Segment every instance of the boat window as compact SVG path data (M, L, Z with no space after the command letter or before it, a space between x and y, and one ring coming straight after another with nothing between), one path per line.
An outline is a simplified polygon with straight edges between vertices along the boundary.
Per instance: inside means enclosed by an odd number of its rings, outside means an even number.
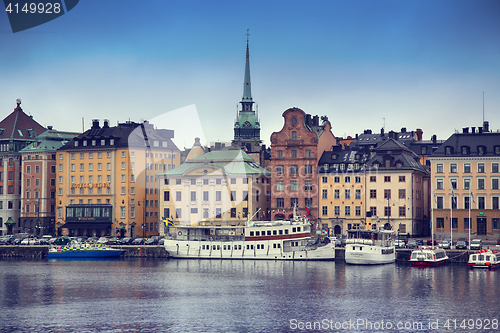
M254 236L254 232L252 231L250 231L250 236Z
M267 235L271 235L271 230L268 230L267 233Z
M277 244L275 242L273 245L273 248L276 248L277 246Z
M277 230L273 230L273 235L277 235Z
M216 246L214 244L213 246L213 250L216 250Z
M427 258L428 260L432 260L432 254L431 253L427 253Z
M486 256L486 261L490 261L490 256L488 256L490 255Z
M257 245L257 249L260 249L260 245L258 243Z
M284 229L285 236L287 233L288 235L288 229Z
M247 251L249 249L249 245L247 243Z
M282 235L283 234L283 230L279 230L279 235Z
M281 248L281 244L279 242L277 245L278 248Z
M205 245L202 245L202 250L205 250Z
M238 250L241 250L242 249L241 245L238 245Z
M251 245L251 249L254 249L254 245Z
M255 234L256 236L260 236L260 231L256 231Z
M264 244L261 244L261 249L264 249Z
M478 258L478 260L483 261L484 261L484 255L479 255Z
M297 227L297 232L300 232L301 231L301 227Z
M223 248L223 250L226 250L226 245L224 245Z
M292 232L296 232L296 228L294 226L292 229Z
M477 256L475 255L473 255L472 258L473 261L476 261L477 260Z
M229 251L231 249L231 245L228 245L227 248Z
M220 245L217 245L217 250L220 250Z

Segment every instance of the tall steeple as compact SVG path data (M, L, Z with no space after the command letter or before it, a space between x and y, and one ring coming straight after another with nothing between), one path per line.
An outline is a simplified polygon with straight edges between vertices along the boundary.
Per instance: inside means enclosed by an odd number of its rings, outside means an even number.
M247 38L246 57L245 69L244 78L244 85L242 101L241 102L243 107L243 111L252 111L253 99L252 100L251 89L250 71L249 52L249 42L248 35L249 37L248 28L247 30L247 35L246 33Z
M244 79L243 96L241 102L241 108L238 112L237 118L234 125L234 138L233 143L241 147L245 147L249 150L254 148L251 146L259 145L261 141L260 138L260 124L256 112L253 108L254 103L251 92L250 70L249 51L249 34L247 28L247 35L246 57Z

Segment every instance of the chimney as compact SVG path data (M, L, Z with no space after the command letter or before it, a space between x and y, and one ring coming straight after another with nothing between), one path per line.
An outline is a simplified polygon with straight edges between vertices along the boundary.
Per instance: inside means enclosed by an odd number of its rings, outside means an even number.
M480 135L483 131L483 128L482 127L478 127L478 132Z
M401 128L401 132L404 133L408 132L407 131L406 127L402 127L404 128Z
M98 129L100 128L99 123L99 119L93 119L92 122L92 127L90 128L94 129Z
M463 134L468 134L469 132L469 127L464 127L463 130Z
M437 136L434 134L431 138L432 142L435 143L437 142Z
M476 127L471 127L471 133L474 134L475 134L475 131Z
M381 128L381 134L380 132L382 138L383 136L384 138L384 128Z
M416 132L417 136L417 141L422 141L423 136L423 132L422 129L418 128L417 128Z
M489 132L489 123L488 121L484 121L483 124L483 132Z
M53 126L49 126L51 125L47 126L48 131L49 130L52 130L53 128Z
M317 116L313 116L313 126L319 126L319 116L315 115Z
M109 120L108 119L104 119L103 126L103 128L109 128Z

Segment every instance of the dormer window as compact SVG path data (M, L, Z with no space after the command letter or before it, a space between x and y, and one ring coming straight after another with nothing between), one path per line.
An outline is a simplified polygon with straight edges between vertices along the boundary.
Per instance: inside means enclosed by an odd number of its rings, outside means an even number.
M114 145L114 139L110 139L110 145Z
M101 146L104 146L105 144L105 139L102 139L101 142Z
M24 136L23 131L22 133L21 129L17 129L17 131L19 135L20 136Z
M75 140L74 142L74 146L77 147L79 145L78 141Z
M484 146L480 146L476 147L478 148L478 153L479 155L483 155L486 154L486 147Z
M96 140L92 140L92 146L96 146Z
M446 146L445 149L445 155L452 155L454 152L454 150L452 146Z
M464 155L469 155L470 153L470 147L466 146L462 146L461 149L461 154Z
M85 140L83 140L83 146L87 146L87 141Z

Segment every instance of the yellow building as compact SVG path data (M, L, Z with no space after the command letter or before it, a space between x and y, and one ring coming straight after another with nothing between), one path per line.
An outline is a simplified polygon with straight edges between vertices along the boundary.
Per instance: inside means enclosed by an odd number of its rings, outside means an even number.
M242 225L251 217L255 220L268 220L270 216L269 209L270 204L269 189L270 173L254 162L252 158L242 150L223 150L214 151L188 159L177 168L159 175L162 179L160 188L161 196L160 210L164 219L169 219L176 225L211 225L215 226Z
M455 133L430 157L433 189L436 197L433 202L433 217L436 235L444 237L450 237L452 232L455 240L459 237L469 237L469 233L472 238L491 238L496 239L500 237L500 142L500 132L490 132L486 121L484 126L476 132L476 128L464 128L462 133Z
M171 170L180 164L180 152L172 141L173 130L157 129L147 122L141 123L127 122L111 128L107 120L100 128L98 120L94 120L90 129L67 143L57 151L57 207L56 226L62 228L64 234L71 235L99 236L103 235L130 236L150 236L159 234L159 202L158 179L155 175L161 172Z

